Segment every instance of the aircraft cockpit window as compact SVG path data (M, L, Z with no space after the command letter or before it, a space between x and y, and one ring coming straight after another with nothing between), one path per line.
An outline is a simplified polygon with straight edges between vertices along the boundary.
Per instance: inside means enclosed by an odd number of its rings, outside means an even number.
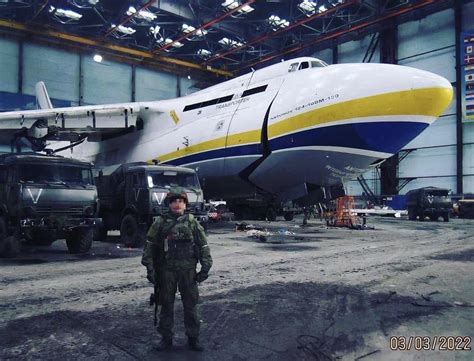
M329 65L323 61L319 60L314 60L312 61L311 62L311 66L312 68L321 67L325 67Z
M300 63L299 70L305 69L309 68L309 63L307 61L303 61L305 62Z
M289 72L293 72L297 70L298 68L299 63L294 63L290 65L288 71Z

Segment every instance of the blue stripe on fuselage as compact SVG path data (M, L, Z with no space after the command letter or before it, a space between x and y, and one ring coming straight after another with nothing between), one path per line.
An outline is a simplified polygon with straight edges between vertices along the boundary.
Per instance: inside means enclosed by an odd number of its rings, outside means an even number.
M269 141L271 151L293 148L313 146L327 146L351 148L394 154L407 144L425 129L428 125L427 123L415 122L373 122L369 123L357 123L336 125L306 130L276 138ZM251 144L208 151L179 158L165 163L176 165L181 165L195 163L201 161L221 158L254 155L261 155L261 151L260 144Z

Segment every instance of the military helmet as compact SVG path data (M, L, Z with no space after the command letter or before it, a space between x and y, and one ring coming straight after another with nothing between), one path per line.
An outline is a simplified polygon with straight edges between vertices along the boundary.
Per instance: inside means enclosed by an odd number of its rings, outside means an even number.
M186 192L181 188L171 188L168 193L165 199L166 204L168 205L177 199L183 199L187 205L188 203L188 198Z

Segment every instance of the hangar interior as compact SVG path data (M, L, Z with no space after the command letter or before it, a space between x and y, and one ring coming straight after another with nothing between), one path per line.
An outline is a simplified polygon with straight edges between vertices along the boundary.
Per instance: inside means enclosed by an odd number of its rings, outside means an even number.
M362 1L358 2L329 0L321 2L268 0L264 1L109 1L105 0L43 1L7 0L0 2L0 111L34 108L34 84L40 80L44 81L55 106L67 106L166 99L187 95L201 88L276 62L298 56L315 56L329 63L374 62L396 63L430 71L443 76L457 88L464 60L455 54L464 45L459 43L460 33L473 30L474 4L469 1ZM459 102L460 92L456 96L448 109L435 124L405 147L400 153L364 176L367 184L375 194L404 194L411 189L429 185L447 188L456 194L474 193L474 172L473 167L474 127L472 122L463 122ZM353 180L346 183L347 194L359 195L364 192L359 181ZM104 58L100 63L92 58L97 54Z

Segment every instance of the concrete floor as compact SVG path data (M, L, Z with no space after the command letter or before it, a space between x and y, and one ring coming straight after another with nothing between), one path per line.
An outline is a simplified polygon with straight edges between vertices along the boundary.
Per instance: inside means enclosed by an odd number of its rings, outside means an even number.
M202 355L187 350L182 319L182 307L177 297L175 348L160 354L153 349L159 338L153 328L153 309L147 305L152 290L145 278L145 270L140 264L140 250L122 248L114 242L118 237L109 237L108 243L96 243L88 256L69 256L64 241L58 241L49 247L25 247L19 259L0 259L0 359L55 360L260 360L474 360L473 351L448 349L473 347L469 337L474 336L474 221L454 219L450 222L412 222L405 219L369 218L374 230L327 229L320 220L311 219L307 227L300 227L302 218L289 222L254 222L275 233L264 240L249 237L246 232L236 232L232 222L212 226L209 232L209 242L214 260L210 278L200 286L201 299L202 337L206 350ZM399 336L391 348L399 348L412 337L409 351L390 350L391 336ZM429 351L416 351L415 346L428 346ZM277 234L290 230L294 235ZM458 339L443 336L467 336ZM415 336L428 336L424 340Z

